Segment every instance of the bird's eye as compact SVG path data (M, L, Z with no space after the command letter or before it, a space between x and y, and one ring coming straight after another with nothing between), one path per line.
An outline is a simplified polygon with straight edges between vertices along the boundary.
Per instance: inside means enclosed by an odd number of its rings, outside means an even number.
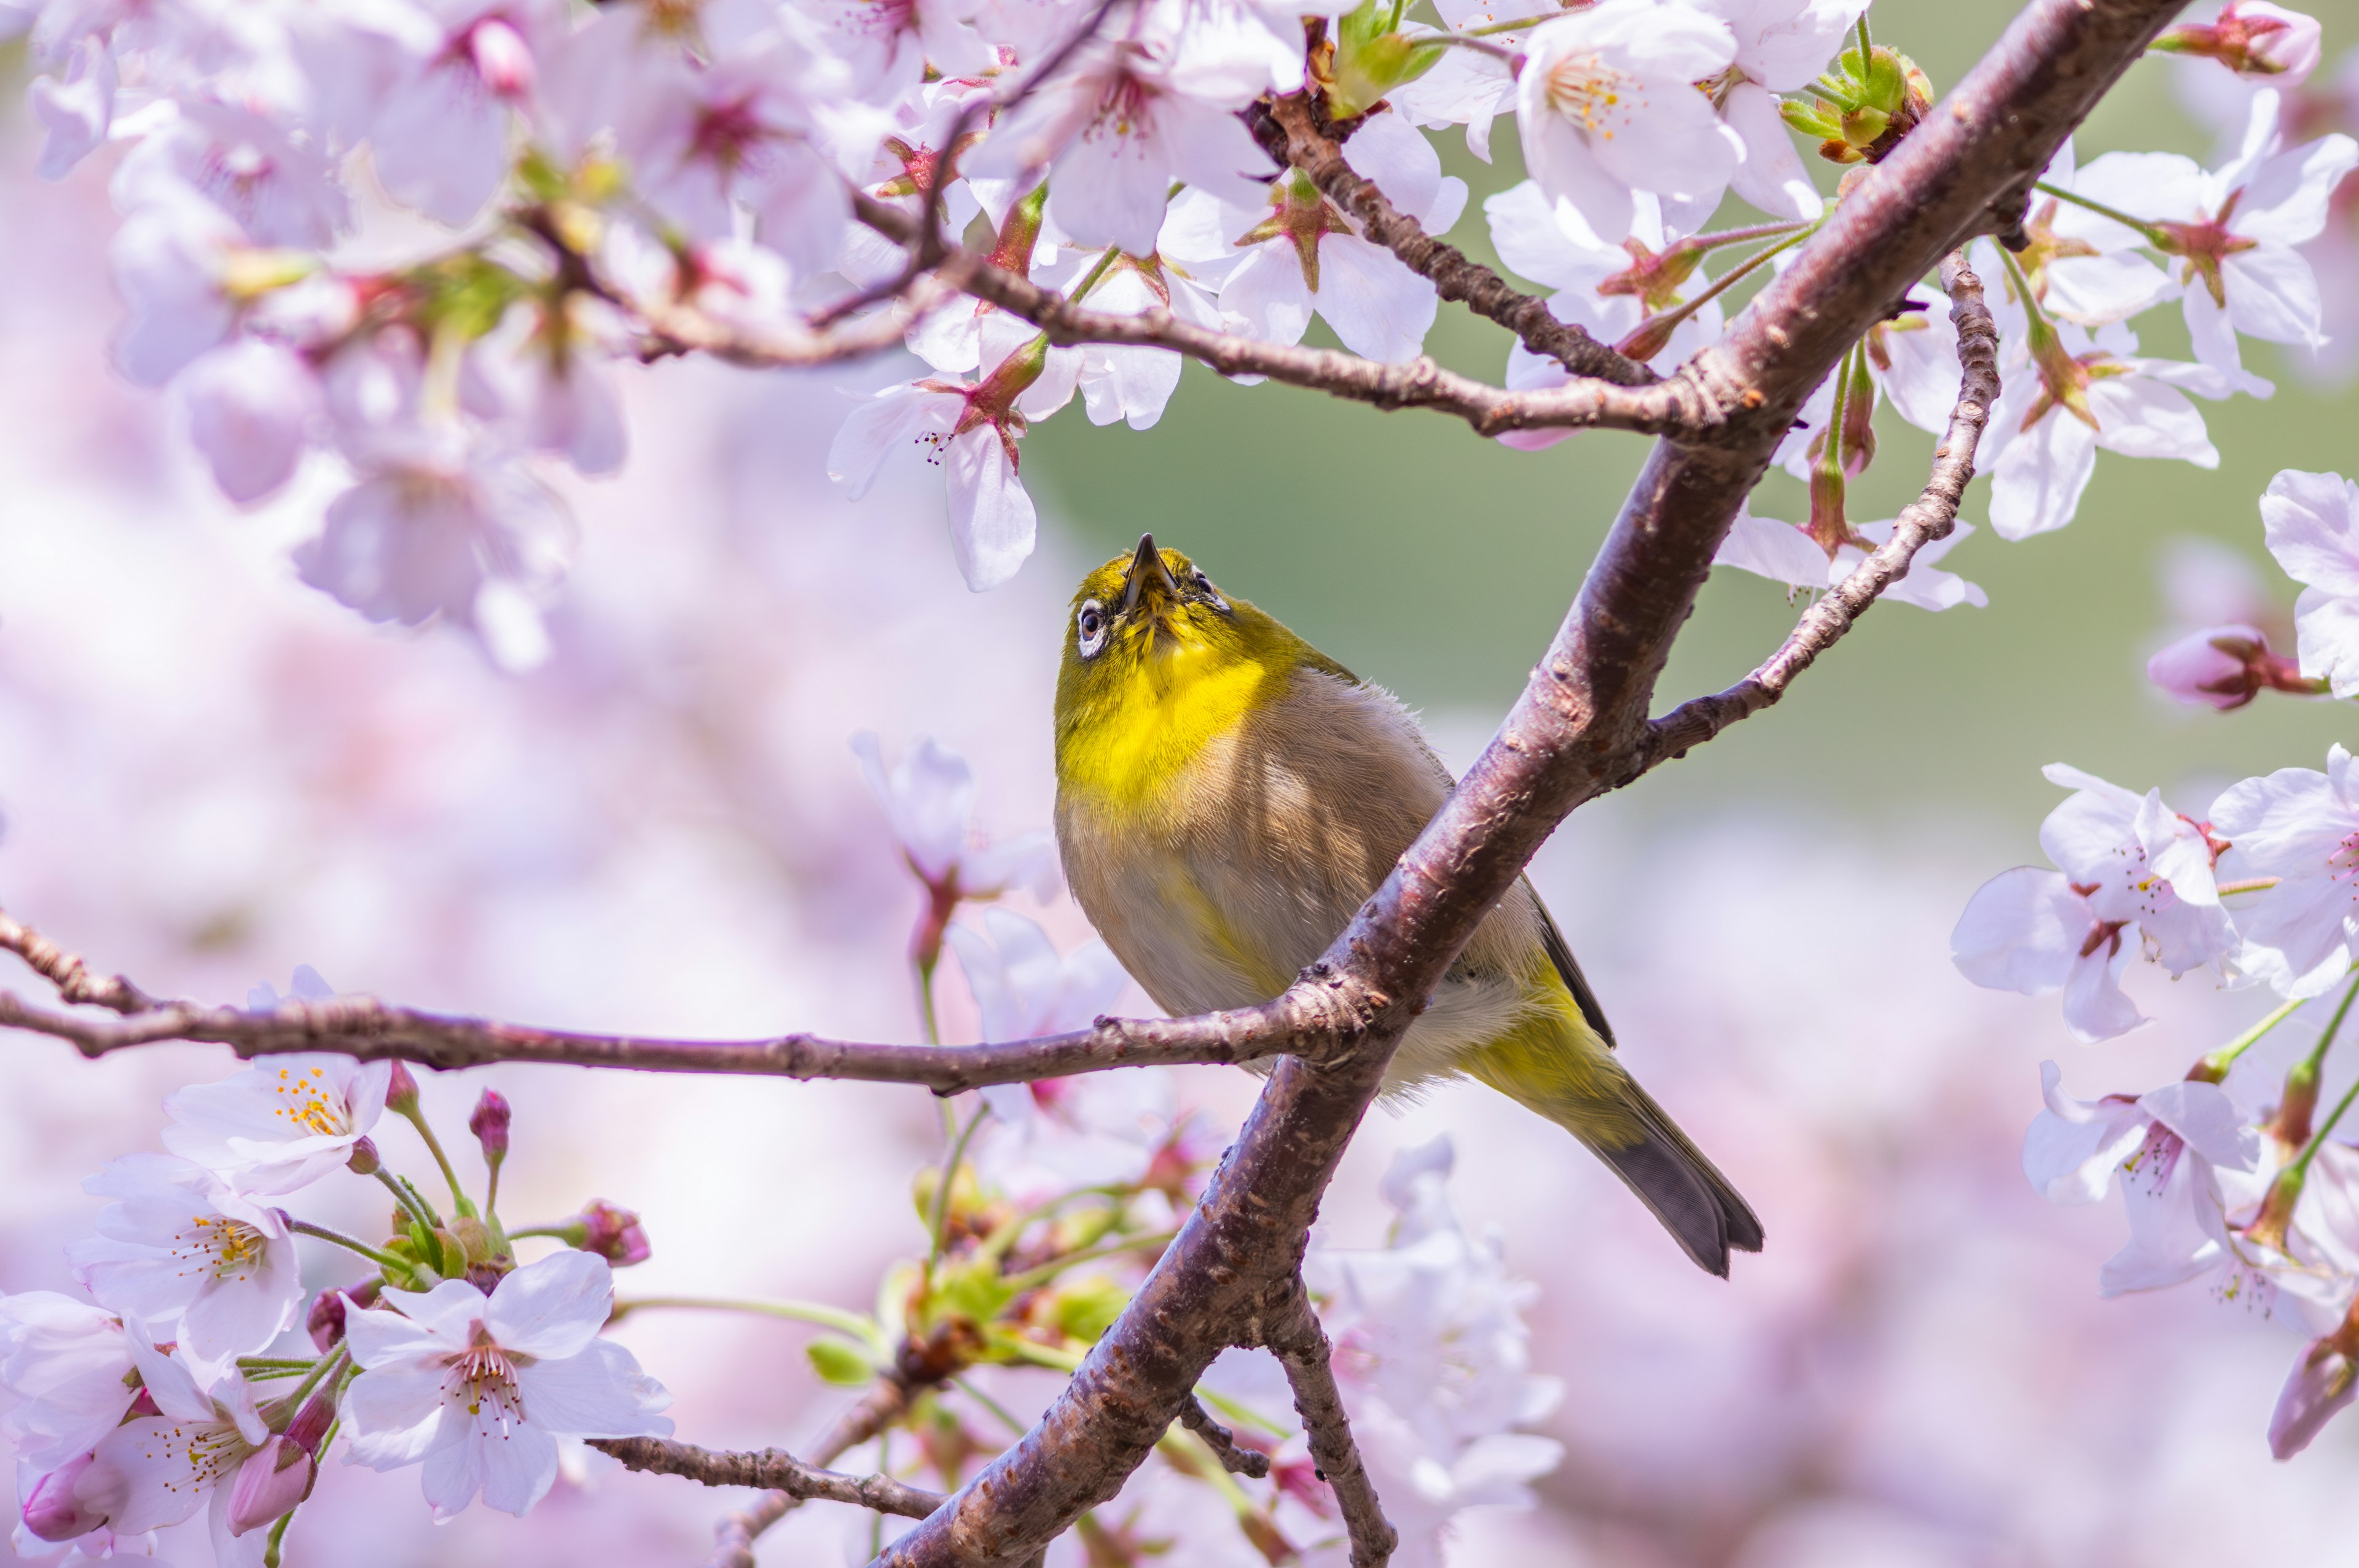
M1227 602L1213 586L1201 568L1190 567L1190 582L1201 598L1222 612L1226 613L1230 608Z
M1100 602L1094 600L1084 602L1076 617L1077 644L1078 651L1083 658L1093 657L1103 646L1108 628L1108 620Z

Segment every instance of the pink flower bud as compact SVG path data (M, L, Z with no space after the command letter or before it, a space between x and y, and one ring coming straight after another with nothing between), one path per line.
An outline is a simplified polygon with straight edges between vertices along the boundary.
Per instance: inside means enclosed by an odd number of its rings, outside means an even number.
M322 1292L315 1300L307 1318L307 1329L316 1347L324 1355L343 1338L346 1311L351 1307L370 1308L380 1297L383 1280L374 1276L350 1287Z
M2270 1421L2267 1435L2274 1456L2283 1462L2306 1448L2332 1416L2350 1404L2359 1390L2352 1358L2335 1345L2339 1334L2306 1346L2288 1376Z
M229 1533L236 1537L270 1524L298 1506L310 1493L318 1470L311 1454L288 1434L274 1435L243 1463L233 1484L227 1519Z
M476 24L469 37L472 57L485 85L495 95L513 100L530 92L535 80L534 62L527 44L519 33L506 22L494 17Z
M386 1108L403 1116L408 1116L417 1111L419 1101L419 1089L417 1082L405 1063L395 1060L387 1084L386 1101Z
M381 1167L381 1158L372 1139L364 1135L355 1141L350 1150L347 1165L353 1173L366 1176L375 1174Z
M2201 56L2217 60L2240 76L2288 88L2305 79L2320 62L2321 27L2315 17L2259 0L2231 0L2213 22L2176 27L2157 39L2156 49Z
M2206 704L2223 711L2250 703L2261 685L2248 674L2252 654L2267 647L2261 633L2250 626L2235 625L2202 629L2176 641L2151 657L2147 669L2148 679L2181 703Z
M624 1267L646 1261L652 1250L636 1213L593 1199L577 1220L583 1238L573 1245L603 1257L614 1267Z
M468 1128L478 1139L487 1163L496 1166L503 1161L508 1149L511 1109L507 1101L495 1090L484 1089L469 1119Z
M42 1541L61 1542L74 1540L103 1526L106 1519L75 1496L75 1484L93 1462L93 1455L86 1454L36 1479L24 1494L21 1519L27 1532Z

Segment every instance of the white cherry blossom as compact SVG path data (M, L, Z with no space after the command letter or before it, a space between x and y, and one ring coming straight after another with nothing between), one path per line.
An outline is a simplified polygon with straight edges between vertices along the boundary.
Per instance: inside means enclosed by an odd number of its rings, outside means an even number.
M122 1157L84 1183L86 1192L116 1200L99 1215L96 1235L67 1249L77 1278L103 1306L151 1325L158 1338L177 1341L193 1360L209 1365L262 1350L297 1320L304 1295L295 1242L280 1213L250 1200L194 1162L165 1154L136 1153Z
M1721 115L1744 143L1744 158L1730 178L1734 192L1755 206L1781 217L1816 218L1824 203L1796 152L1792 135L1778 114L1777 95L1806 88L1846 41L1867 7L1867 0L1698 0L1700 6L1726 21L1734 41L1733 64L1709 83Z
M1220 278L1219 308L1254 336L1288 343L1299 341L1314 313L1325 319L1347 349L1369 358L1398 362L1417 356L1437 314L1438 297L1431 284L1410 270L1389 251L1361 237L1354 223L1299 171L1290 171L1267 186L1257 207L1223 202L1211 191L1190 190L1174 202L1158 241L1163 253L1200 277ZM1430 144L1397 114L1372 114L1343 148L1353 168L1375 180L1399 210L1418 219L1429 233L1445 233L1462 211L1467 192L1462 181L1443 175Z
M1103 942L1093 939L1060 956L1047 932L1035 921L996 907L981 913L987 935L963 924L951 923L944 933L947 944L956 955L977 1006L984 1043L1015 1042L1083 1029L1113 1008L1130 979ZM995 1112L1010 1119L1021 1119L1032 1110L1034 1084L986 1086L982 1092Z
M1617 243L1633 230L1635 189L1683 198L1708 211L1743 162L1746 145L1691 84L1717 76L1735 59L1736 42L1724 20L1680 0L1603 0L1593 7L1549 21L1531 32L1517 81L1516 111L1527 168L1545 194L1572 207L1603 242Z
M61 180L91 152L104 142L114 117L119 74L112 50L98 38L82 39L71 51L69 67L62 76L36 78L28 92L30 105L43 131L43 144L36 168L40 178Z
M866 783L883 808L910 868L929 888L944 888L952 899L988 899L1021 888L1044 900L1054 892L1060 880L1055 849L1048 833L1037 832L996 839L984 839L972 824L976 787L973 768L963 757L925 736L897 763L887 769L877 736L865 730L851 738Z
M2092 329L2129 318L2180 293L2179 284L2139 251L2143 241L2138 232L2102 217L2063 197L2034 191L2023 228L2031 243L2018 257L2040 305L2051 315ZM2042 177L2043 183L2080 194L2085 182L2093 200L2109 189L2112 166L2078 169L2074 141L2068 137Z
M360 1063L348 1056L299 1054L272 1057L219 1082L180 1088L165 1102L173 1122L162 1134L167 1149L229 1179L240 1191L257 1195L294 1192L346 1163L353 1144L372 1130L384 1111L391 1063ZM297 971L294 996L308 1000L330 1000L334 994L308 966ZM275 1006L277 999L264 987L265 1005Z
M2239 901L2236 924L2247 946L2246 966L2286 996L2313 996L2349 972L2359 938L2359 780L2351 753L2336 743L2329 752L2325 772L2291 767L2232 785L2212 806L2213 830L2231 843L2221 862L2223 876L2237 881L2275 879L2273 884Z
M56 1467L92 1449L120 1420L134 1399L132 1346L118 1314L52 1291L0 1294L0 1390L10 1395L10 1407L0 1420L0 1435L13 1446L20 1462L43 1470Z
M2336 697L2359 697L2359 485L2338 474L2286 470L2274 476L2259 504L2267 546L2288 577L2304 585L2295 609L2297 654L2303 676L2326 679Z
M2024 867L2003 872L1975 892L1952 934L1952 957L1962 974L1978 985L2037 995L2062 989L2064 1022L2076 1038L2090 1043L2124 1033L2145 1021L2120 989L2120 977L2133 957L2157 963L2176 976L2208 964L2226 969L2240 960L2237 932L2222 906L2213 870L2214 843L2202 827L2166 806L2157 790L2143 796L2059 763L2043 770L2049 781L2076 791L2041 825L2040 843L2060 871Z
M1840 545L1832 557L1812 538L1807 526L1759 516L1747 509L1740 512L1712 564L1729 566L1808 591L1839 585L1864 561L1867 553L1856 545ZM1880 598L1936 611L1961 605L1987 606L1985 590L1955 573L1940 568L1938 563L1974 531L1973 524L1958 521L1945 538L1922 546L1911 560L1908 569L1886 587ZM1897 526L1897 518L1856 524L1854 531L1873 546L1886 543Z
M362 1371L344 1396L353 1461L384 1471L422 1463L424 1493L438 1520L452 1518L481 1494L486 1507L521 1516L544 1496L557 1476L560 1438L669 1434L673 1423L659 1414L670 1398L621 1346L597 1336L612 1309L612 1271L602 1258L571 1249L515 1270L487 1295L468 1281L448 1280L427 1292L386 1292L385 1307L346 1312L346 1343Z

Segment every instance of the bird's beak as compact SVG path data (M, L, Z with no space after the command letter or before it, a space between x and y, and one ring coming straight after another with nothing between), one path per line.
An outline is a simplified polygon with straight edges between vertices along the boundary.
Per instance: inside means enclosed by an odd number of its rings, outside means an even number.
M1125 613L1136 609L1151 574L1165 599L1176 600L1180 596L1179 586L1162 559L1150 533L1142 535L1129 569L1123 608Z

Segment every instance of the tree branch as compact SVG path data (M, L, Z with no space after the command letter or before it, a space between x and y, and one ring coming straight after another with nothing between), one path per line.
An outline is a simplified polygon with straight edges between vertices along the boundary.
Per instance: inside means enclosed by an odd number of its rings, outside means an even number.
M1581 328L1558 319L1542 298L1521 292L1453 246L1427 234L1418 221L1397 211L1375 184L1351 168L1338 142L1321 126L1312 93L1274 99L1267 113L1282 137L1284 158L1306 172L1323 193L1361 223L1365 238L1389 250L1411 270L1433 283L1441 299L1465 303L1470 309L1510 330L1535 353L1555 358L1573 373L1626 387L1649 386L1661 379L1647 365L1629 360Z
M1295 1304L1276 1329L1269 1346L1284 1366L1319 1475L1333 1491L1345 1523L1350 1545L1352 1568L1384 1568L1399 1539L1384 1514L1374 1484L1359 1455L1332 1367L1332 1347L1299 1281L1295 1287Z
M921 1519L941 1505L943 1495L909 1486L886 1475L856 1476L810 1465L775 1447L756 1452L713 1451L663 1438L590 1439L589 1445L614 1457L633 1471L675 1475L712 1487L756 1487L773 1489L797 1501L815 1499L845 1503L894 1516Z
M1232 1432L1212 1417L1198 1398L1191 1394L1180 1404L1179 1422L1206 1444L1227 1471L1257 1479L1267 1476L1270 1467L1269 1455L1239 1446Z
M1976 449L2000 390L1996 363L1998 330L1984 302L1982 286L1957 251L1941 263L1941 276L1958 340L1962 384L1945 434L1936 449L1929 482L1918 500L1901 513L1890 539L1870 554L1852 574L1811 606L1777 652L1743 681L1717 694L1695 697L1649 724L1647 738L1624 784L1779 700L1793 679L1843 636L1887 587L1905 575L1920 548L1951 534L1964 490L1973 475Z
M1116 1491L1164 1432L1205 1367L1227 1345L1261 1339L1269 1304L1293 1278L1318 1202L1413 1012L1538 846L1571 810L1611 787L1647 747L1653 687L1725 533L1805 398L1850 345L1989 216L1991 200L2038 168L2175 12L2180 0L2034 0L1988 56L1865 178L1719 343L1681 372L1730 416L1704 432L1658 443L1549 652L1492 742L1370 901L1284 998L1321 1012L1343 1048L1317 1059L1285 1056L1180 1234L1034 1429L877 1560L892 1568L1013 1568Z
M844 1411L812 1449L815 1463L830 1465L846 1451L876 1436L908 1410L908 1386L896 1376L880 1377L854 1404ZM804 1499L793 1492L775 1488L765 1492L744 1509L726 1514L715 1530L715 1551L704 1568L756 1568L753 1541Z
M1104 1019L1087 1031L1006 1044L951 1046L858 1044L799 1033L756 1040L719 1041L582 1033L420 1011L358 994L321 1000L288 999L269 1011L155 1000L125 979L96 979L83 962L0 912L0 949L16 952L57 987L62 999L114 1008L121 1017L98 1017L36 1009L0 990L0 1025L67 1039L88 1058L164 1041L224 1044L244 1058L307 1052L332 1052L364 1060L396 1058L445 1070L502 1062L913 1084L944 1096L991 1084L1030 1081L1118 1067L1198 1063L1237 1065L1318 1044L1317 1023L1283 1002L1180 1021Z

